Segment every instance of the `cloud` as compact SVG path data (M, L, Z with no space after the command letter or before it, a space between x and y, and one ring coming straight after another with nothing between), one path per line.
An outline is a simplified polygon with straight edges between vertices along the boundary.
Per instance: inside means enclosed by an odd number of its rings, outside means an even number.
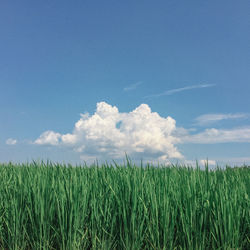
M203 88L213 87L216 85L214 84L201 84L199 85L193 85L180 88L168 90L162 93L156 94L145 96L145 98L150 98L163 96L170 95L180 92L188 90Z
M36 144L43 145L59 145L59 139L61 138L61 134L59 133L57 133L53 131L44 131L46 132L42 133L38 139L36 139L34 143Z
M143 83L140 81L139 82L132 84L128 86L123 89L125 91L130 91L135 89L140 85Z
M215 166L216 165L216 161L214 160L207 160L203 159L199 161L200 164L204 166L206 166L208 163L208 166L212 166L210 165Z
M213 128L209 129L206 129L202 132L195 134L187 134L182 137L181 142L182 143L186 143L207 144L221 143L238 142L245 142L249 143L250 141L250 127L242 127L244 128L224 129L217 129Z
M13 145L17 144L17 140L10 138L6 140L6 144L9 145Z
M205 114L200 116L195 119L197 125L209 125L209 124L223 120L234 119L244 119L249 117L249 114L243 113L237 113L235 114Z
M120 113L117 107L108 104L104 102L98 102L96 112L92 115L86 114L82 114L80 119L76 122L72 133L62 134L51 131L44 132L35 142L37 144L61 145L71 147L77 152L81 153L81 159L92 157L97 157L113 159L117 159L124 158L125 152L132 157L147 159L156 159L160 161L166 161L170 158L181 159L183 156L174 145L181 140L173 135L176 129L176 123L174 119L170 117L163 118L157 113L151 111L150 107L146 104L142 104L131 112L127 113Z
M121 113L116 106L112 106L105 102L98 102L95 113L91 115L87 113L81 115L80 119L76 122L71 133L62 134L51 130L43 132L33 143L40 145L48 145L64 147L77 153L82 160L87 159L115 160L124 159L125 153L135 160L153 161L157 163L157 161L166 163L173 160L185 160L183 156L176 146L179 144L204 144L227 143L237 142L240 143L250 143L250 127L244 127L228 129L222 129L210 128L199 132L193 129L187 129L176 126L176 121L171 117L162 117L156 112L152 112L150 108L147 104L142 104L130 112L125 113Z

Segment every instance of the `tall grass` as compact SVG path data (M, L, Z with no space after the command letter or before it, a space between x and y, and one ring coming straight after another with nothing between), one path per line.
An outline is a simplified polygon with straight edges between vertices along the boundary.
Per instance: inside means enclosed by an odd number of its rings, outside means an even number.
M136 167L128 161L125 166L111 165L75 167L49 163L34 163L20 165L4 164L0 165L0 249L130 249L249 249L250 239L249 202L250 184L250 168L227 168L223 170L218 168L214 171L205 170L174 166L170 167Z

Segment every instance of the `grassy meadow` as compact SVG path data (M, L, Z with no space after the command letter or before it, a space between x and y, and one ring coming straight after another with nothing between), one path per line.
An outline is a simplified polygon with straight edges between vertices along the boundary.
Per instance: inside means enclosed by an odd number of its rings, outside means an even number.
M10 164L0 164L0 249L63 249L67 250L82 249L132 249L249 249L250 243L250 167L227 168L223 169L218 168L210 172L207 166L205 170L197 168L175 166L161 167L145 166L135 166L129 161L123 166L114 165L90 166L79 166L63 165L47 162L22 164L18 165Z

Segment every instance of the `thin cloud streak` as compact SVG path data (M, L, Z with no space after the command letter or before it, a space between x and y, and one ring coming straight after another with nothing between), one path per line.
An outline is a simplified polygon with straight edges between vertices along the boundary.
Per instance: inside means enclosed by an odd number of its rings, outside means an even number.
M130 91L135 89L140 85L143 83L140 81L136 83L135 83L124 88L123 91Z
M249 118L249 114L245 113L236 113L234 114L205 114L197 117L195 120L196 123L194 124L198 125L203 126L201 125L206 125L217 122L224 120L234 119L245 119Z
M227 143L231 143L235 142L240 143L250 143L250 127L240 127L242 128L224 129L214 129L216 128L206 129L200 133L194 134L187 134L181 137L180 143L197 144L206 144Z
M170 95L180 92L188 90L203 88L213 87L216 85L214 84L202 84L198 85L193 85L180 88L168 90L162 93L158 94L156 94L145 96L145 98L151 98L163 96Z

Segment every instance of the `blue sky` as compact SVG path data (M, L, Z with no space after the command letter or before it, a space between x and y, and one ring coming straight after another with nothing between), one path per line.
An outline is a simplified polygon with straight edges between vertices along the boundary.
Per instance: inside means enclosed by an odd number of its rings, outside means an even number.
M136 161L142 158L149 161L182 161L188 163L197 160L210 159L211 163L250 164L250 79L249 68L250 64L249 1L240 0L204 1L109 1L58 1L12 1L2 0L0 6L0 162L8 161L21 162L34 159L50 159L54 161L77 162L83 161L120 159L126 152ZM80 115L89 112L88 116Z

